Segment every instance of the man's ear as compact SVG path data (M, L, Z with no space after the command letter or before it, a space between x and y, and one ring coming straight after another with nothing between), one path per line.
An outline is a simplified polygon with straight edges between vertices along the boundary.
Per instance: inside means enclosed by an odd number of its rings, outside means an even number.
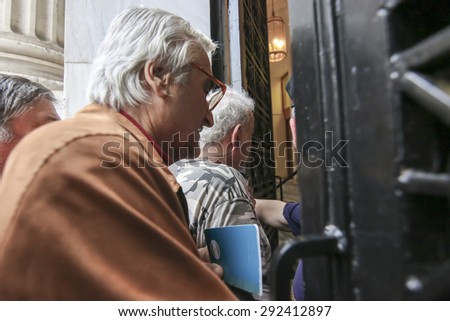
M171 79L171 74L163 71L161 68L156 67L153 61L147 61L144 68L144 77L150 89L157 95L164 98L169 95L169 87Z
M231 141L233 148L238 148L240 147L241 135L241 129L242 127L240 123L233 128L231 136Z

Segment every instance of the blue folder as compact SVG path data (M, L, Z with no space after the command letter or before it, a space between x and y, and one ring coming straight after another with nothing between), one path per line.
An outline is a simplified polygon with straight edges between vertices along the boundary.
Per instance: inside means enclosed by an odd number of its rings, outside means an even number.
M224 273L223 279L226 283L244 290L248 292L262 295L262 272L259 234L257 225L253 224L247 225L239 225L205 229L205 236L206 242L212 263L216 263L222 266Z

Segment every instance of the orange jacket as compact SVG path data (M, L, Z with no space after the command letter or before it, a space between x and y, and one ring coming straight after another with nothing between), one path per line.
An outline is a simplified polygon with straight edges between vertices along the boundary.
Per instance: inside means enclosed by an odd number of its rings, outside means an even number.
M199 258L195 244L189 232L181 203L176 194L180 187L155 150L142 133L122 115L102 105L89 105L71 119L44 126L26 137L15 149L8 160L0 188L0 299L7 300L235 300L234 296L223 283Z

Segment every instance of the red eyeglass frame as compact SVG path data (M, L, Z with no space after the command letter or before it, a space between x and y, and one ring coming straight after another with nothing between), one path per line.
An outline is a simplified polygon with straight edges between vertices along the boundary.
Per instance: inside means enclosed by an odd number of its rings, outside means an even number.
M211 74L203 68L194 62L191 62L191 64L203 73L217 85L220 89L222 93L222 94L221 98L217 101L215 102L213 106L209 105L209 110L212 111L218 104L224 96L226 92L227 86L213 75Z

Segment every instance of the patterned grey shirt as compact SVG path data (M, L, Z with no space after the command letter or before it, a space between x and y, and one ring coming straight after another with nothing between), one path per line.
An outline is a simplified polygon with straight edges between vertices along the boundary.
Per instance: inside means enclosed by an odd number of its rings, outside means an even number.
M263 274L267 271L271 255L271 250L269 241L261 225L256 217L255 210L252 200L253 199L248 190L248 182L237 170L229 166L222 164L217 164L207 160L197 160L182 160L177 162L169 167L172 172L181 186L186 197L189 210L189 221L190 230L199 247L205 246L204 230L208 228L232 225L251 224L255 224L259 227Z

